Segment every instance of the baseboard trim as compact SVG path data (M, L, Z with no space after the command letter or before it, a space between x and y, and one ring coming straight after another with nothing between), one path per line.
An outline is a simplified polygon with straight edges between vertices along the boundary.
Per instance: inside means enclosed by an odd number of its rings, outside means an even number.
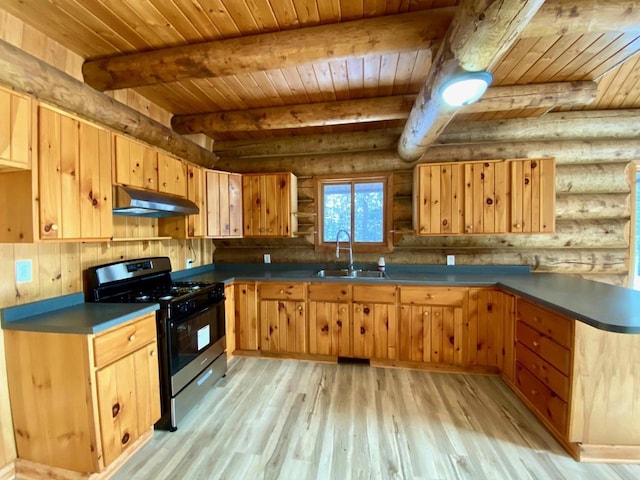
M581 444L575 444L579 461L584 462L628 463L640 464L640 446L628 445L603 445Z
M14 480L16 477L16 468L15 461L12 461L0 468L0 480Z

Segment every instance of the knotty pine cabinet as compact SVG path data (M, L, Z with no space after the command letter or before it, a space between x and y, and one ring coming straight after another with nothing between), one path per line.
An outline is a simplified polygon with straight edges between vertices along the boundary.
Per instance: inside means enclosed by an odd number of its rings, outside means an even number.
M298 208L297 185L297 178L292 173L275 173L271 174L242 174L243 216L243 233L245 237L293 237L297 232L297 212Z
M32 102L30 98L0 87L0 171L27 170L31 168L32 122Z
M193 215L167 217L158 219L158 231L160 236L168 236L174 238L201 238L207 236L207 230L206 226L207 218L207 197L205 177L206 171L204 168L190 164L186 164L186 185L187 183L186 197L198 206L200 213Z
M243 282L234 284L234 291L235 307L234 311L235 325L235 350L254 351L258 350L258 330L259 332L258 319L257 286L256 282Z
M468 298L468 289L463 287L400 286L399 356L399 360L415 362L456 365L464 365L465 343L464 327Z
M186 163L179 159L162 153L158 153L158 191L162 193L183 197L187 197L187 168Z
M261 351L276 353L307 353L307 326L305 292L305 283L260 283L258 287L260 336L259 347Z
M352 336L353 340L352 355L357 358L363 358L383 360L395 360L397 353L397 310L396 305L397 287L393 285L368 285L353 285L352 324L353 332Z
M243 208L242 175L222 171L206 170L206 229L208 237L217 238L224 238L241 237L243 233Z
M352 322L351 315L352 285L325 283L308 283L308 303L309 353L319 355L343 356L347 357L352 356Z
M160 404L155 313L151 313L95 335L30 332L10 330L5 331L5 344L9 390L17 449L19 458L42 464L79 472L102 472L139 438L147 432L151 434L154 423L160 418Z
M414 170L413 205L413 223L417 235L492 234L517 233L547 233L555 231L555 160L551 158L461 162L417 165Z

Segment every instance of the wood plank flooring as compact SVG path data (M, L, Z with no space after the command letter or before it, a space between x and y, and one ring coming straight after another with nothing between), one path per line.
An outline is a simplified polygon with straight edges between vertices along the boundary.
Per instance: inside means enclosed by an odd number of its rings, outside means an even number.
M332 364L256 358L233 358L228 373L173 433L157 431L151 439L112 479L296 479L486 479L559 480L563 479L624 480L640 479L640 465L577 464L560 446L497 376L478 376L380 368L350 364Z

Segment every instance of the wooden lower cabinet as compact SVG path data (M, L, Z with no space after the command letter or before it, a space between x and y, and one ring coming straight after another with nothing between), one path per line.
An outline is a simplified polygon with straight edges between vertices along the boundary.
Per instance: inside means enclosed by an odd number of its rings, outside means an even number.
M36 463L78 472L102 472L111 464L144 433L151 430L160 416L160 401L157 348L155 333L155 314L152 313L96 335L48 333L5 330L5 343L9 389L18 457Z
M351 305L346 303L323 301L310 301L308 314L309 324L309 353L313 354L352 357L351 340Z
M261 351L277 353L307 353L307 344L305 294L304 283L262 283L258 285L260 338L259 347Z
M235 283L234 286L235 310L234 312L235 326L235 349L240 350L253 351L258 350L258 318L257 287L255 282Z
M397 318L396 295L397 287L393 285L353 285L352 321L353 335L353 348L352 355L357 358L362 358L386 360L395 360L397 355Z

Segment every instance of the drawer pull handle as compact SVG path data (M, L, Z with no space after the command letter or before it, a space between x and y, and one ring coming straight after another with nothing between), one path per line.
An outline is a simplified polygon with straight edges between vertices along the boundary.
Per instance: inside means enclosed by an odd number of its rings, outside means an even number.
M128 338L129 343L130 342L133 342L134 341L136 337L135 338L135 334L131 334Z
M130 437L129 433L125 433L121 441L123 445L126 445L130 439Z
M539 342L535 341L532 342L532 343L534 347L538 347L540 345Z
M120 406L119 403L116 403L116 404L112 406L112 417L115 418L118 414L120 410Z

